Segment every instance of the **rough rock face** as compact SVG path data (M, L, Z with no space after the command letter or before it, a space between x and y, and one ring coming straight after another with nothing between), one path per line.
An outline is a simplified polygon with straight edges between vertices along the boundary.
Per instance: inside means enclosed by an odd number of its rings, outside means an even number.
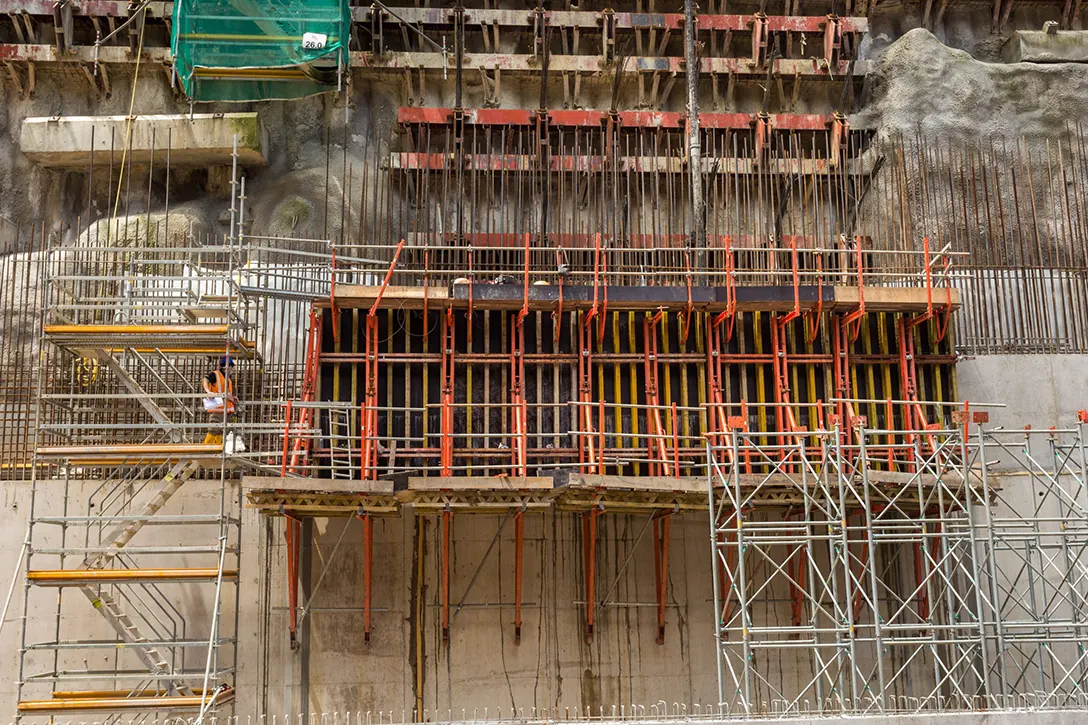
M991 63L976 60L966 52L948 47L927 30L919 28L910 31L887 48L871 80L869 101L856 118L858 124L876 126L882 137L926 135L953 142L971 141L988 136L1061 136L1080 119L1088 116L1088 65L1071 64Z
M118 242L116 246L148 246L153 240L154 246L174 248L198 246L211 230L205 220L199 204L186 204L171 208L168 214L164 212L155 212L111 219L102 219L81 233L79 237L79 244L106 244L107 240Z
M328 175L327 200L325 167L303 169L285 174L273 181L261 185L251 198L246 210L247 230L250 235L267 237L338 240L340 236L342 209L346 238L357 229L353 220L357 218L358 196L361 183L362 163L357 159L349 159L349 180L346 184L341 180L343 161L340 157L337 169ZM353 187L350 192L355 199L346 197L341 205L341 195L349 193L348 186Z

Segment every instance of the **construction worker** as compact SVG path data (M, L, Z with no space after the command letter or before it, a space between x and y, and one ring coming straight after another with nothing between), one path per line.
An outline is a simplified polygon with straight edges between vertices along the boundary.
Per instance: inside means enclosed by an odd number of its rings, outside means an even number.
M203 407L208 413L221 415L225 413L229 415L235 412L237 399L233 393L233 384L231 377L234 364L232 359L228 356L224 356L219 359L218 368L208 373L202 380L203 387L208 396L203 399Z

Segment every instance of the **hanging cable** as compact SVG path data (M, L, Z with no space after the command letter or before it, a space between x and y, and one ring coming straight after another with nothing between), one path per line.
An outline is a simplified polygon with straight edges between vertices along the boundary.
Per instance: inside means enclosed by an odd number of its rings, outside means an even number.
M118 211L127 157L130 149L134 105L138 81L144 36L146 24L144 16L141 23L135 67L132 84L129 109L126 119L126 138L120 168L117 191L112 218L116 218ZM146 14L147 5L146 1L140 12Z

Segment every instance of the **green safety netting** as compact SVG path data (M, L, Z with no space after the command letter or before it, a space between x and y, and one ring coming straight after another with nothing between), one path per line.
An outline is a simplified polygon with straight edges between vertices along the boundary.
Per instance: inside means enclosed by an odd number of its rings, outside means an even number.
M176 71L186 95L196 102L295 99L336 89L339 78L338 69L347 67L350 12L347 0L176 0L174 4L172 49Z

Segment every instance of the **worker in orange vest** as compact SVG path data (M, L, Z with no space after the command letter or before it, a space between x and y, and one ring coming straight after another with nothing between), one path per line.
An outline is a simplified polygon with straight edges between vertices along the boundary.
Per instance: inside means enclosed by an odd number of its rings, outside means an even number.
M235 412L237 400L233 393L233 384L231 377L234 364L232 359L228 355L220 358L218 368L208 373L202 380L203 387L208 396L203 399L203 407L208 413L221 415L224 413L231 414Z

